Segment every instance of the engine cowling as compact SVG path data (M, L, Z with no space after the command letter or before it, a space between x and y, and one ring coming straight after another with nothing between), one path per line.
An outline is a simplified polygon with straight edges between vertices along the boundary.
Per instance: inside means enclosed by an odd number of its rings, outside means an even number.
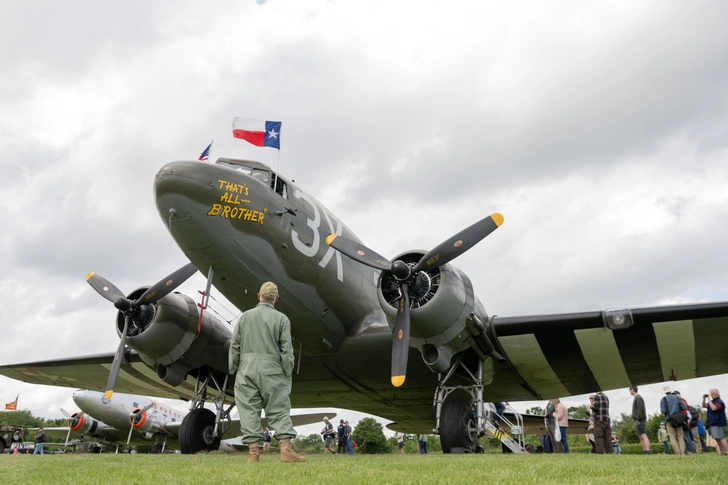
M89 415L85 413L78 412L71 415L69 422L69 429L84 436L104 436L100 433L96 431L109 427L104 423L94 419Z
M203 366L207 366L227 375L227 361L229 342L232 330L208 313L204 313L200 323L198 305L189 297L180 293L171 293L158 301L141 306L128 331L127 346L137 351L144 362L151 367L156 368L158 377L172 385L179 385L191 370ZM117 335L121 336L124 326L124 315L118 312L116 322ZM131 293L127 298L134 300L144 293L148 287L142 287Z
M485 330L482 322L489 321L486 312L476 297L470 280L465 273L449 263L435 269L423 270L410 295L411 307L411 331L410 346L417 348L421 351L426 364L435 372L443 372L448 369L453 357L466 349L478 347L467 324L476 320L477 333L481 333ZM402 297L396 280L391 272L382 271L378 281L378 300L393 328L399 302ZM426 251L412 251L400 255L395 258L413 267L421 258Z

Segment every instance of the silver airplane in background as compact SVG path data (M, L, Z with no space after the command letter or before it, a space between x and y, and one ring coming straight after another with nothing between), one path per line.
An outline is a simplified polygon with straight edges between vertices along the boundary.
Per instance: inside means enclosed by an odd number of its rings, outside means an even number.
M104 402L104 393L90 390L76 390L73 395L74 402L81 411L70 414L62 408L61 412L69 419L68 427L45 427L46 436L65 437L65 445L71 443L75 446L80 442L95 442L97 446L92 446L90 450L99 451L106 444L117 444L117 450L123 445L137 449L150 448L151 453L162 453L168 448L178 448L181 424L188 411L166 405L145 396L117 393L112 401ZM240 451L243 447L240 443L238 420L230 420L223 434L219 449L228 452ZM335 416L334 412L292 415L293 425L298 426L321 422L324 416ZM262 427L268 427L266 419L261 418Z

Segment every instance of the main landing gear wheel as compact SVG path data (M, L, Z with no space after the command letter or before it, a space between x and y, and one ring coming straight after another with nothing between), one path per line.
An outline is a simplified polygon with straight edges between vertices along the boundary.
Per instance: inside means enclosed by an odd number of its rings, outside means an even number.
M204 408L192 410L183 420L180 427L179 440L180 450L182 454L193 454L202 451L213 451L219 449L221 437L213 438L213 434L216 415L211 411Z
M476 453L478 449L477 428L477 424L470 404L463 399L457 398L447 399L442 405L440 421L440 436L443 453L449 453L453 452L453 448L462 448L464 452Z
M151 450L151 454L158 454L162 453L162 445L160 444L156 444L152 446Z

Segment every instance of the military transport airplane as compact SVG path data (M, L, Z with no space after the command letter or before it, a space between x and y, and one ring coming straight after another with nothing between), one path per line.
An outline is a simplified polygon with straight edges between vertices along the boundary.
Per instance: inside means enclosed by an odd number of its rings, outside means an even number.
M93 440L101 443L130 445L136 447L151 447L151 453L163 453L166 447L176 447L180 433L181 424L188 411L174 408L144 396L117 393L112 401L104 402L104 393L98 391L76 390L72 398L81 411L72 414L62 411L69 420L68 427L44 427L45 435L65 437L65 444L71 439L88 441ZM239 451L241 447L239 434L240 428L238 420L232 420L224 426L220 449L227 451ZM292 414L293 425L298 426L322 422L324 416L336 416L333 413ZM267 419L261 418L262 427L268 427Z
M410 433L439 432L445 453L454 448L478 451L478 438L485 434L491 402L541 400L665 381L728 373L727 302L514 317L488 316L467 275L451 262L504 223L502 215L493 213L428 251L408 250L389 260L366 247L340 220L294 182L259 162L221 158L215 162L172 162L159 169L154 185L157 209L165 226L191 263L157 283L126 294L100 276L89 272L87 282L117 309L115 325L121 338L117 353L1 366L0 373L25 382L106 390L108 399L115 390L191 400L193 409L180 424L180 447L184 453L213 448L233 404L233 381L227 374L227 358L231 329L204 310L212 285L241 310L253 307L262 281L276 281L281 296L277 307L290 317L296 360L291 399L293 407L343 407L392 420L390 428ZM201 303L173 290L197 270L208 277ZM207 400L215 404L216 413L202 407Z

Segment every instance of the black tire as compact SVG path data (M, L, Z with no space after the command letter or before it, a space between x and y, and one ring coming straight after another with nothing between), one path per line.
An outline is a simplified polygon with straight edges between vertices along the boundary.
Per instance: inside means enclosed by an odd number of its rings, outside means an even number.
M151 454L158 454L162 453L162 449L163 447L162 445L157 443L158 444L153 445L151 449Z
M476 420L471 407L469 403L462 399L458 398L445 400L442 407L440 421L440 436L443 453L451 453L455 447L463 450L456 451L475 453L478 447Z
M3 441L1 439L0 442L0 454L3 454L5 451L5 445Z
M221 437L212 438L215 422L215 415L212 411L202 408L193 411L186 415L182 422L180 427L179 440L180 450L182 454L193 454L202 451L211 451L218 450L220 445Z

